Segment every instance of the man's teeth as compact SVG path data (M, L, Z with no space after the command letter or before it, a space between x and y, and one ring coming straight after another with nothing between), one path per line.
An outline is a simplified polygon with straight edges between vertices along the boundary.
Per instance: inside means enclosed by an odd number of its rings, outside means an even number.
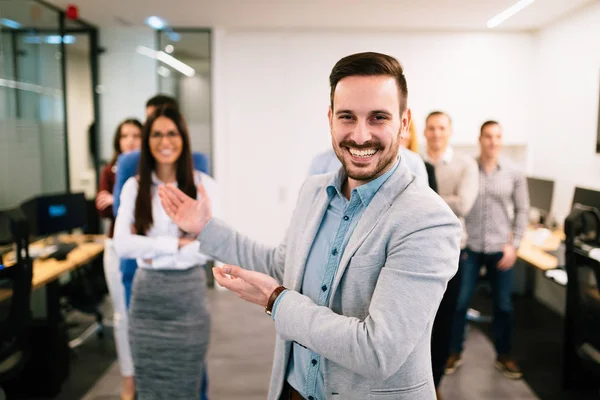
M375 149L360 149L362 150L354 149L350 148L349 150L352 156L359 157L369 157L375 154L378 151Z

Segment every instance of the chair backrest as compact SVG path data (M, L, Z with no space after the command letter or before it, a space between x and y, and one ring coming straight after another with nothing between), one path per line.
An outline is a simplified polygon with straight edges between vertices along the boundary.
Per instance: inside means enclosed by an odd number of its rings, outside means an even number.
M137 174L140 155L140 150L121 154L117 160L117 168L115 184L113 192L114 199L113 208L113 214L117 216L118 208L120 204L119 198L122 188L126 181ZM210 174L208 156L202 153L196 152L192 152L192 156L194 169L205 173L206 174Z
M0 219L10 220L9 224L13 240L16 245L17 255L16 264L8 268L1 269L0 278L10 280L12 291L9 312L6 319L0 328L0 363L13 353L19 351L23 352L28 347L30 320L30 302L32 286L32 261L29 256L28 247L29 230L28 223L23 213L19 209L0 212ZM0 367L0 378L11 372L12 368L5 370ZM22 366L20 361L14 368L18 368Z

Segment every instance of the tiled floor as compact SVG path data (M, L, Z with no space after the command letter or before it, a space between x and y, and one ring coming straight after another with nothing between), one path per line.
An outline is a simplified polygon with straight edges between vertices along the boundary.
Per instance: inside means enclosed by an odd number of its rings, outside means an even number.
M213 323L209 361L209 375L211 400L266 400L273 351L274 333L273 324L264 314L261 308L244 302L231 293L211 290L209 294ZM492 345L486 337L477 330L472 330L468 337L464 359L464 365L451 376L446 377L442 384L442 390L446 400L472 400L537 399L524 381L512 381L505 378L493 367L494 353ZM119 387L119 374L116 362L82 400L101 400L118 399Z

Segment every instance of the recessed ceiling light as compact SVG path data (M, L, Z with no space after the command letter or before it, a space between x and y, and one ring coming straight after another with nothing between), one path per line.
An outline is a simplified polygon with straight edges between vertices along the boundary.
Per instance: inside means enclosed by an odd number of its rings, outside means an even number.
M152 28L156 30L160 30L166 28L167 24L165 20L159 17L155 16L151 16L146 19L146 24Z
M73 44L75 41L75 37L71 35L66 35L61 38L61 36L59 35L50 35L45 38L45 42L48 44L60 44L61 42L67 44Z
M12 29L19 29L21 28L21 24L13 20L5 18L1 18L0 21L0 22L2 25Z
M493 28L499 25L506 20L520 11L534 2L536 0L520 0L512 6L501 12L492 18L487 21L487 28Z

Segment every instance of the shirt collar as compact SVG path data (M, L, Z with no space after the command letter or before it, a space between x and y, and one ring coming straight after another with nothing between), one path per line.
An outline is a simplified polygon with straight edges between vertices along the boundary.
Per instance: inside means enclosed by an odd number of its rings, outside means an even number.
M448 145L447 148L442 157L441 160L444 164L448 164L452 162L454 155L454 151L452 147L453 146ZM428 154L427 150L425 150L424 157L425 161L432 163L430 162L432 162Z
M442 160L445 164L449 164L453 159L454 155L454 152L453 147L449 146L448 146L442 158Z
M161 180L160 180L154 171L152 171L151 176L151 178L152 184L157 186L163 184L165 184L166 183ZM177 180L174 181L176 182L172 183L177 187Z
M356 192L363 206L367 207L380 188L397 169L400 161L398 157L393 167L388 171L379 177L372 181L353 189L352 194ZM334 176L330 184L326 188L328 196L332 198L336 193L343 198L342 189L342 184L347 180L347 176L342 166Z
M501 170L502 168L502 161L499 159L497 162L496 169L494 170ZM480 169L481 171L483 168L483 166L482 166L480 157L478 156L476 159Z

